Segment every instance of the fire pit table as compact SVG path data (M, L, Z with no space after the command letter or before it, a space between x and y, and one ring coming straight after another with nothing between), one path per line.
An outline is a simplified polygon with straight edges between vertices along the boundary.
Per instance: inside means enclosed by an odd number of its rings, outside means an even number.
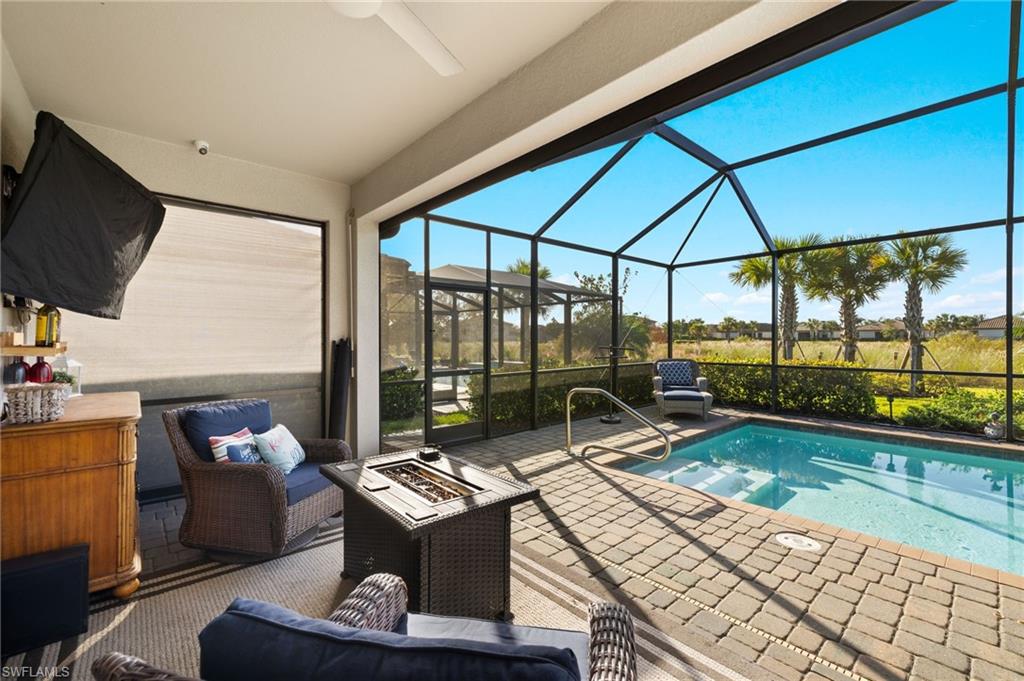
M409 588L410 606L426 613L482 618L510 619L510 517L512 505L539 497L539 491L531 485L492 474L468 463L428 448L374 456L359 460L320 466L321 473L344 490L344 576L358 581L378 571L401 575Z

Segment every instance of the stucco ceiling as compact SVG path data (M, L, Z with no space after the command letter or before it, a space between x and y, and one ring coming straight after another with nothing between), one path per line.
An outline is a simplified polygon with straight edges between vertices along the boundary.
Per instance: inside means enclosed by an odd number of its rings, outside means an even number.
M342 18L322 2L252 3L109 2L105 3L5 2L1 3L3 38L34 106L62 116L185 145L197 137L209 141L211 152L348 183L355 181L575 29L600 10L607 2L410 2L410 7L467 68L462 74L448 78L439 76L378 19L356 20Z

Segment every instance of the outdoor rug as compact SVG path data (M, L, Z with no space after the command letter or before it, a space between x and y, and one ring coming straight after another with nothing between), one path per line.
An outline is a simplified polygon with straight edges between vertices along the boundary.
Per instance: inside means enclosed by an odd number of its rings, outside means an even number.
M198 632L237 596L277 603L309 616L326 617L341 601L346 590L338 575L342 564L343 526L324 531L313 543L294 553L268 562L239 566L205 563L146 578L137 594L127 602L103 596L92 602L88 633L3 660L2 678L65 679L90 679L89 667L94 659L108 651L117 651L135 655L163 668L191 676L198 676ZM607 598L596 581L570 574L523 547L512 547L512 608L517 624L586 631L586 603ZM747 677L713 660L704 653L667 635L650 619L636 618L640 680L683 679L697 681L749 681Z

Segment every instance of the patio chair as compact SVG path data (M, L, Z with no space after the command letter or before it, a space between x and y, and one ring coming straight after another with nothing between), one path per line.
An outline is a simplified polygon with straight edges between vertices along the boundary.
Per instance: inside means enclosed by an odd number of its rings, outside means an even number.
M707 420L707 416L713 402L713 396L708 390L708 380L700 374L699 363L690 359L663 359L655 362L653 366L653 383L655 400L663 417L673 414L681 413L696 414Z
M370 681L430 681L462 679L491 679L497 681L637 681L634 627L630 614L621 604L593 603L589 606L589 633L512 625L495 621L406 613L407 589L400 577L379 572L363 580L326 620L310 619L273 604L238 599L200 632L200 674L207 681L256 681L278 679L305 681L324 678L349 678ZM95 661L91 670L96 681L196 681L152 666L140 659L119 653L108 653Z
M210 402L163 412L163 418L179 471L187 506L179 531L179 541L186 546L205 550L213 559L225 562L243 562L279 556L303 545L315 537L320 523L342 511L342 491L319 473L320 464L352 460L351 450L344 441L333 439L299 439L306 459L287 475L275 466L265 463L214 463L212 455L202 456L197 452L211 435L224 435L248 427L255 433L267 431L272 425L269 401L248 399Z

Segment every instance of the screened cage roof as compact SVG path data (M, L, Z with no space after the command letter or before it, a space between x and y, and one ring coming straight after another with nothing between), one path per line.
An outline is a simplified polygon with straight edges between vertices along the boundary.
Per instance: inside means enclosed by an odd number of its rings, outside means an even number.
M442 286L446 284L463 288L467 286L483 288L487 285L487 269L454 264L447 264L430 270L431 282L433 286ZM544 294L559 294L563 297L568 295L577 300L605 299L610 296L588 289L538 277L538 289ZM519 273L497 270L492 270L490 281L490 286L510 289L529 290L531 286L531 276Z
M751 76L748 81L696 102L685 103L648 124L626 140L621 134L446 204L428 214L431 219L490 227L539 241L661 266L693 265L786 250L799 235L815 232L831 245L856 239L999 225L1006 223L1010 87L1017 89L1019 26L1011 26L1011 2L961 2L908 9L905 21L888 21L874 31L813 50L780 69Z

